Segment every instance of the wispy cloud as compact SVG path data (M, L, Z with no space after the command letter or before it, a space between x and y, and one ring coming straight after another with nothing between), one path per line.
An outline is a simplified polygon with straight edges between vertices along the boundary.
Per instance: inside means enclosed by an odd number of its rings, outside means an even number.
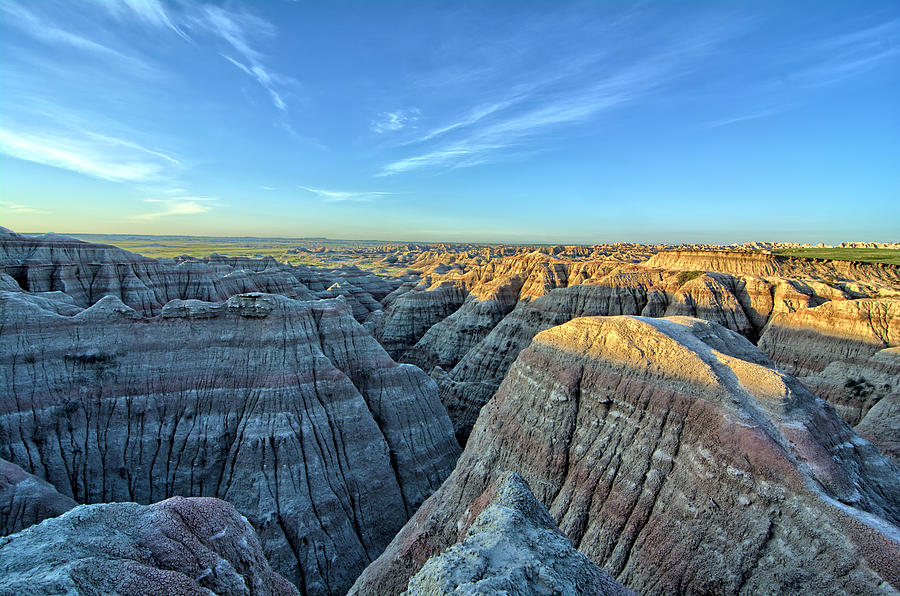
M262 54L251 43L252 37L270 37L274 35L275 29L270 23L258 17L245 13L233 12L217 6L205 5L200 9L199 14L190 21L192 26L212 34L227 42L242 60L223 53L220 55L253 79L268 92L274 106L281 111L287 111L287 105L282 96L282 86L296 84L293 80L268 69L264 64Z
M138 69L148 73L157 70L143 60L62 28L48 19L41 17L34 12L14 2L8 1L0 4L0 9L10 17L7 22L33 38L50 45L57 46L65 46L85 52L132 69Z
M343 202L347 201L358 202L370 202L382 197L391 195L395 193L372 191L366 191L358 192L318 189L305 186L300 186L300 188L320 197L327 202Z
M123 18L136 17L146 24L160 28L172 30L181 36L186 38L185 33L174 23L174 19L159 0L95 0L102 6L116 16Z
M648 22L637 12L629 10L608 18L616 25L608 28L605 20L580 24L579 11L564 11L555 17L576 33L574 41L562 40L550 59L545 55L535 60L532 38L522 40L520 31L514 30L510 39L495 42L502 48L527 48L510 66L512 74L494 73L498 83L487 80L479 82L479 102L459 111L456 117L432 127L424 134L404 140L400 146L419 146L419 151L384 164L375 176L388 176L425 168L446 169L462 168L532 154L567 136L583 134L586 126L596 126L596 121L604 114L651 101L663 89L703 68L725 42L744 34L749 25L745 20L724 18L714 15L689 23L665 23L648 28ZM541 21L527 33L539 37L554 35L552 26L548 31Z
M415 108L408 110L398 110L390 112L384 112L378 115L378 117L371 122L370 129L374 132L381 134L400 130L414 124L418 119L420 114L420 110Z
M776 77L764 77L756 81L756 85L743 93L740 102L745 105L734 114L702 124L700 128L715 128L763 118L795 109L804 103L799 99L804 91L813 91L837 85L851 78L900 60L900 44L895 40L900 39L900 18L887 22L837 33L821 39L803 42L789 52L781 51L769 62L770 70L778 73ZM813 94L808 101L815 101Z
M147 221L169 216L198 215L211 211L216 202L216 199L205 197L195 197L186 196L182 197L160 198L145 199L145 201L159 207L152 211L132 216L131 219Z
M170 166L165 165L177 161L159 152L148 149L132 142L103 135L81 134L68 135L50 132L0 129L0 152L15 158L60 168L111 181L145 182L160 178Z
M534 137L556 127L584 122L604 112L630 104L650 92L689 72L690 67L685 65L690 54L705 49L706 41L701 40L697 45L686 45L670 48L666 53L648 57L634 64L589 81L578 80L560 90L538 93L542 86L536 85L495 102L482 105L460 120L434 130L415 142L426 142L453 132L462 134L455 140L435 149L389 163L376 175L387 176L426 167L467 167L484 163L498 158L497 153L508 148L518 148Z
M0 201L0 206L2 206L7 210L16 213L41 214L47 213L47 211L33 208L25 205L17 204L6 202Z
M216 37L228 44L237 57L220 52L220 55L256 81L268 93L274 106L281 111L287 111L284 88L297 85L296 81L272 70L265 65L263 54L254 47L254 40L261 38L269 38L275 36L275 27L267 21L249 13L235 11L211 4L184 7L181 11L170 10L159 0L94 0L119 19L131 19L150 27L173 31L186 40L190 40L189 32L195 37L206 34Z
M701 127L705 128L716 128L767 117L787 111L793 108L794 104L786 104L784 105L770 107L736 115L708 122Z
M827 86L868 71L894 59L900 58L900 19L836 35L812 46L809 52L801 55L808 63L806 67L799 70L795 77L799 84L810 86Z

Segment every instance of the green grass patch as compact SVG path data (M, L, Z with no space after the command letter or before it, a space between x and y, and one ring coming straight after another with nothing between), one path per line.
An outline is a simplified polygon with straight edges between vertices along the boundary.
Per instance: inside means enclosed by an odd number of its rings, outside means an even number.
M868 263L880 263L896 265L900 265L900 250L890 249L844 248L803 248L801 249L782 249L771 251L775 254L786 256L861 262Z
M679 285L682 285L705 274L707 272L696 270L690 271L682 271L678 273L677 280Z

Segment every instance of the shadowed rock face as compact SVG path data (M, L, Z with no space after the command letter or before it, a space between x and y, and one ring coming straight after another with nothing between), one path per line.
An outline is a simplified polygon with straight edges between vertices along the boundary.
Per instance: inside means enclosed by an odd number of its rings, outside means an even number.
M473 521L459 530L461 541L426 562L422 569L411 578L406 592L406 596L472 595L502 594L517 595L550 594L616 595L623 596L634 595L572 547L568 539L562 535L545 507L536 500L527 483L518 474L507 472L498 479L496 485L489 487L466 513Z
M774 318L758 344L778 365L794 375L815 393L830 402L845 420L856 427L861 435L871 440L885 453L900 461L897 439L900 434L900 414L896 405L900 394L900 298L883 298L830 302L817 307L781 314Z
M220 303L172 300L154 319L146 319L111 295L71 317L45 309L26 292L0 292L0 380L0 455L54 485L63 494L80 502L137 501L145 504L176 495L220 497L230 502L251 521L274 568L309 593L342 593L451 470L459 451L433 381L413 365L397 365L353 317L343 298L305 302L267 294L238 295Z
M217 499L176 497L149 506L121 503L79 506L65 514L0 540L0 594L171 594L191 595L226 594L256 596L285 596L298 594L297 589L270 568L252 528L229 504Z
M14 533L50 517L58 516L77 505L74 500L61 494L50 484L30 474L8 461L0 459L0 534L5 535Z
M519 472L580 552L638 593L894 593L900 585L900 472L897 468L795 379L777 370L768 358L744 338L718 325L690 318L657 319L626 317L583 317L538 334L529 348L521 353L496 394L482 410L458 464L444 485L428 500L355 584L357 594L397 594L428 559L457 541L458 525L467 519L466 511L505 469Z

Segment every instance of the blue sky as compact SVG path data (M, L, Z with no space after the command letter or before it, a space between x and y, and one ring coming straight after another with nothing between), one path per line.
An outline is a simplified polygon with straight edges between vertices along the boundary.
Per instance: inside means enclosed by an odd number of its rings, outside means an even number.
M519 242L679 242L900 240L900 2L601 2L271 1L210 3L158 0L0 1L0 225L27 232L137 233Z

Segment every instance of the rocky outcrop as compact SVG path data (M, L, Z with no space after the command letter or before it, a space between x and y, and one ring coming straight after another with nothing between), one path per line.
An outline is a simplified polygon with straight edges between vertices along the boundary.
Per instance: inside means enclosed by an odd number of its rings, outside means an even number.
M411 578L406 592L406 596L422 596L494 594L524 595L541 594L602 595L633 595L574 548L566 537L562 535L545 507L536 500L527 483L517 474L507 472L498 478L496 485L490 487L476 500L477 508L470 507L466 514L471 521L459 529L461 541L426 562L422 569Z
M270 257L257 259L214 255L204 258L152 259L109 245L88 243L70 237L51 234L37 237L23 236L0 227L0 273L9 276L21 289L34 293L58 291L69 295L77 306L83 308L94 304L105 296L116 296L126 305L147 316L156 316L165 304L174 299L187 300L220 301L237 294L255 292L278 294L291 298L305 300L343 295L353 307L354 314L361 322L370 312L382 308L376 297L385 297L401 283L350 267L327 270L313 267L293 267L280 264Z
M58 516L77 505L74 500L61 494L50 484L26 472L13 463L0 459L0 535L12 534L50 517Z
M391 303L384 312L374 329L375 335L388 353L394 358L398 358L420 339L430 327L441 321L459 308L465 300L468 291L461 284L449 281L430 288L419 286L406 292Z
M865 263L853 261L838 261L823 259L816 259L749 252L688 250L670 250L656 253L645 262L647 266L672 270L691 270L712 271L737 275L769 277L827 279L851 282L860 282L892 285L897 286L900 282L900 266L878 263Z
M900 345L900 299L885 298L832 301L816 307L780 314L773 318L760 340L759 347L780 366L799 378L818 395L831 402L848 422L856 425L881 397L900 387L900 362L897 351L883 351L887 348Z
M434 366L448 367L456 363L469 347L481 339L521 300L530 300L544 295L553 289L581 283L611 270L621 263L597 261L567 261L535 251L527 254L489 260L480 260L469 268L440 266L429 273L418 287L393 300L376 330L376 335L393 357L422 365L428 370ZM431 327L439 323L440 327L427 334Z
M816 307L777 315L761 337L759 345L777 364L797 377L815 393L830 402L844 419L886 454L898 459L897 438L900 434L900 411L897 406L897 395L900 391L900 299L885 298L828 302Z
M258 531L263 548L273 567L308 594L342 593L451 470L459 450L433 381L417 367L395 363L354 318L343 298L305 302L268 294L241 294L222 302L171 300L157 317L148 319L110 295L72 317L45 309L27 292L0 292L0 455L54 485L62 494L84 503L119 501L154 502L174 495L219 497L232 503Z
M656 317L671 316L693 316L717 322L755 341L774 315L854 296L853 292L817 281L733 275L713 272L668 270L620 263L562 262L538 253L489 263L463 272L460 268L441 275L432 273L421 286L396 299L388 310L367 323L395 357L428 370L439 384L442 400L450 414L458 437L464 441L480 409L495 391L517 355L538 332L579 316L631 314ZM443 280L431 288L426 285L436 279ZM412 347L407 347L420 333L421 337Z
M628 587L642 594L693 593L893 593L900 585L900 471L799 382L783 372L745 338L718 325L691 318L656 319L624 316L580 318L538 334L516 361L491 401L484 407L455 470L355 584L355 594L398 594L428 559L458 540L458 524L467 519L466 511L505 469L520 473L578 549Z
M883 454L891 458L896 465L900 468L900 390L895 390L886 395L870 408L864 417L854 428L859 435L875 444Z
M297 589L270 568L252 528L228 503L217 499L177 497L147 506L130 503L84 505L11 536L0 538L0 594L115 594L128 595L149 594L283 596L299 594Z

